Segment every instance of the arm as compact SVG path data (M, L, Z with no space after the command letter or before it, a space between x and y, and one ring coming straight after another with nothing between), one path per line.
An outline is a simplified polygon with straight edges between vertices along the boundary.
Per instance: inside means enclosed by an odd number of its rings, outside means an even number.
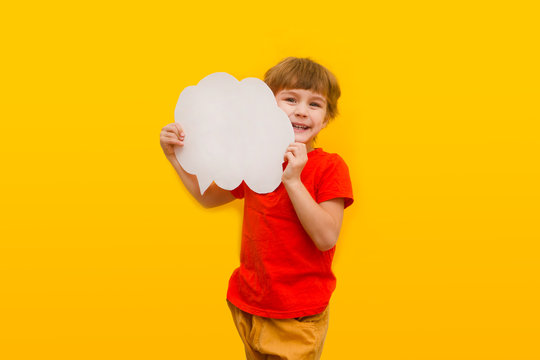
M235 200L235 198L229 191L219 188L214 182L210 185L203 195L200 194L200 190L196 176L188 173L182 168L176 157L174 150L174 146L184 146L184 141L185 135L180 124L176 123L166 125L161 131L160 136L160 143L163 149L165 155L179 176L182 182L191 195L203 206L207 208L215 207Z
M283 183L292 203L300 222L319 250L326 251L335 246L341 228L344 210L344 200L341 198L332 199L318 204L312 197L301 181L300 176L301 172L307 161L307 156L305 144L299 143L293 143L287 150L286 157L289 163L283 174L282 179Z

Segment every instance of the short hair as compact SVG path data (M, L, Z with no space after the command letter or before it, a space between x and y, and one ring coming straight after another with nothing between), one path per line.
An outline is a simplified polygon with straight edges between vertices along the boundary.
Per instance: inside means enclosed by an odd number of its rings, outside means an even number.
M341 92L337 79L328 69L308 58L287 57L271 68L265 73L264 82L268 85L275 95L282 89L302 89L314 91L324 96L327 101L326 121L333 119L338 115L337 103L340 96Z

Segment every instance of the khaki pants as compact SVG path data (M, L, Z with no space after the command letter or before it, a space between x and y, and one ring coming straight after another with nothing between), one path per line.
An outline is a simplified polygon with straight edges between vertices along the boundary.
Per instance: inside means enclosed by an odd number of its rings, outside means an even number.
M239 309L227 300L235 325L244 344L247 360L316 360L320 359L321 354L328 327L329 313L328 307L322 313L310 316L292 319L273 319L249 314Z

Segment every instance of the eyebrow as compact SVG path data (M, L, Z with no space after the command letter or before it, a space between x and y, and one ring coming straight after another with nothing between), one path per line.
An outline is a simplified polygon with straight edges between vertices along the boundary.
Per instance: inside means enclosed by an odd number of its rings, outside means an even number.
M324 102L325 103L326 103L326 99L323 97L319 95L310 95L311 98L314 98ZM290 93L296 95L298 95L298 93L293 90L284 90L283 93L284 94Z

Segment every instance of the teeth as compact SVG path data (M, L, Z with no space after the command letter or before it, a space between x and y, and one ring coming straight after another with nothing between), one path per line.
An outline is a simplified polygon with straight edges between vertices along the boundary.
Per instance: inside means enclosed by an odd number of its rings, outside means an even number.
M297 125L293 124L293 127L299 129L306 129L309 127L305 126Z

